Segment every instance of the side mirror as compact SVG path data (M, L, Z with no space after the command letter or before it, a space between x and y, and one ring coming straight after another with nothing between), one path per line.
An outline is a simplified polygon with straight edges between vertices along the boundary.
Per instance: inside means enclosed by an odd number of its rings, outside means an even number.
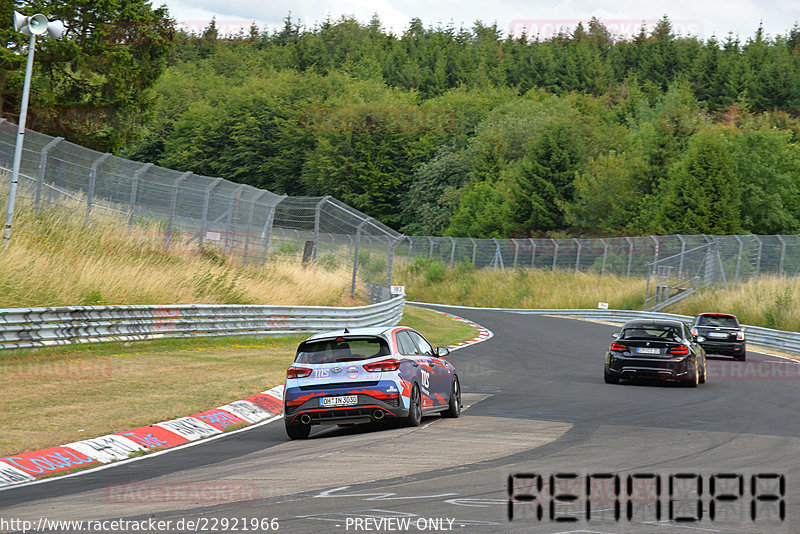
M438 347L437 350L437 356L441 358L444 357L448 356L450 352L448 348L446 347Z
M612 339L616 340L620 337L621 333L622 332L615 332L611 335Z

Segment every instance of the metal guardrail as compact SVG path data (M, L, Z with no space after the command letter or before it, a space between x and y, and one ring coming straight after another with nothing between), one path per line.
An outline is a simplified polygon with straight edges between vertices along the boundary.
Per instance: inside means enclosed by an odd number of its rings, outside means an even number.
M159 305L95 306L0 309L0 349L24 348L121 340L139 340L174 337L206 337L240 335L257 336L282 336L345 328L399 324L403 312L404 298L399 297L369 306L352 307L220 305Z
M470 308L493 311L503 311L521 314L544 315L550 315L581 319L605 321L621 325L630 320L644 318L665 318L674 319L690 323L694 317L685 315L634 310L575 309L519 309L499 308ZM746 343L772 348L794 354L800 354L800 333L747 325L742 325L746 332ZM438 304L407 301L411 304L430 305L440 307L446 307L466 309L471 307L457 306L450 306Z

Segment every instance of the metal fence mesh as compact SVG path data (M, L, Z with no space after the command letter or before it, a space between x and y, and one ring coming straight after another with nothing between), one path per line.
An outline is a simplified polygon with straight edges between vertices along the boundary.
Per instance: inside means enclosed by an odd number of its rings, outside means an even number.
M177 246L212 247L222 253L240 257L246 261L266 263L279 260L300 261L305 254L312 260L353 267L353 289L360 282L390 286L393 267L417 257L427 257L452 266L465 262L480 268L510 269L523 268L586 271L622 276L652 278L652 287L671 287L697 276L699 286L719 284L729 285L764 275L796 276L800 270L800 236L716 236L694 235L649 236L596 239L557 239L537 238L481 239L420 236L405 236L332 197L289 197L218 178L177 171L105 154L33 131L26 131L21 161L18 196L38 209L69 203L84 208L86 220L112 213L128 230L146 228L153 232L152 240L167 249ZM0 167L11 170L16 139L16 125L0 119Z

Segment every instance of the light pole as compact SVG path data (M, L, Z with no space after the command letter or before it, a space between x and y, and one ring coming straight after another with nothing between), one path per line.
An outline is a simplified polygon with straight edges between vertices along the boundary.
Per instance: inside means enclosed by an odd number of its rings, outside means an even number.
M3 235L3 242L7 246L10 239L13 215L24 136L33 63L36 36L46 33L52 38L60 39L65 31L64 23L59 20L49 21L45 15L38 14L28 17L14 11L14 26L16 31L30 37L20 114L19 118L12 173L6 219Z

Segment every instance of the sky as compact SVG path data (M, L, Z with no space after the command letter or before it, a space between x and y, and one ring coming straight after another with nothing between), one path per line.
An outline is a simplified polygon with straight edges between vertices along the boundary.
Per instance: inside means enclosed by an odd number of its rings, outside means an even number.
M675 33L707 39L713 35L722 40L731 32L743 40L753 35L761 22L767 35L786 34L800 19L800 0L769 0L757 2L752 0L541 0L536 2L519 0L494 0L490 1L462 0L313 0L306 1L270 0L153 0L153 6L165 4L180 26L190 31L201 31L214 16L221 31L236 33L254 22L262 29L274 30L282 27L284 18L289 14L308 28L329 17L334 20L344 15L353 16L364 24L377 13L386 31L401 35L412 18L420 18L425 26L450 25L469 28L477 19L486 24L496 23L503 35L538 34L543 38L550 37L561 29L572 30L579 21L587 22L593 16L601 20L618 37L629 38L636 34L643 23L650 28L665 14L671 19Z

